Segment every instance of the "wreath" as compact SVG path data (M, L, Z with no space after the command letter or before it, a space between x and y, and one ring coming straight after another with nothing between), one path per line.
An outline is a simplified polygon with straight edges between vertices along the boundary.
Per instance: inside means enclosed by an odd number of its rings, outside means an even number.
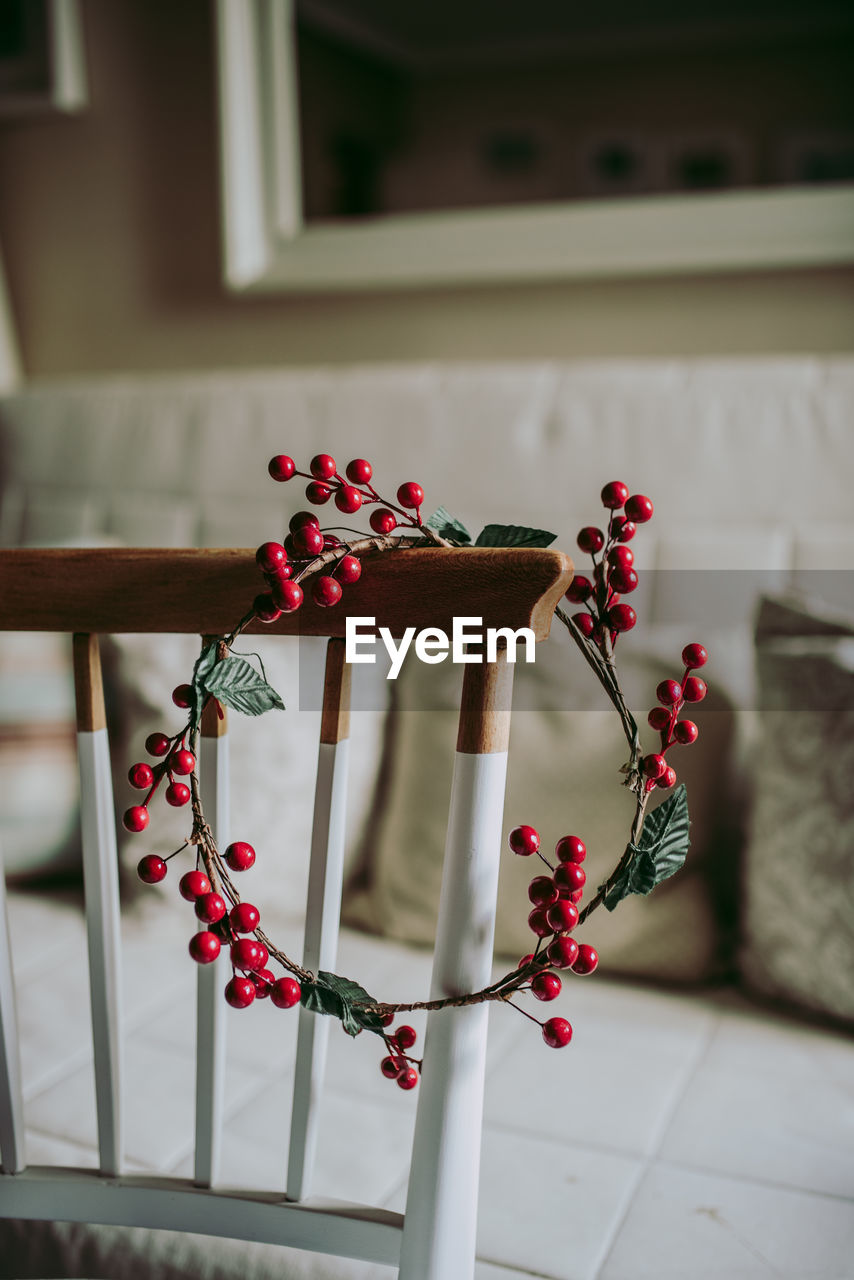
M191 809L192 825L186 841L166 858L149 853L138 863L138 876L151 885L166 878L169 859L194 848L196 866L181 877L178 888L201 924L189 941L189 953L198 964L210 964L228 945L233 973L224 990L227 1003L240 1010L265 997L282 1010L298 1006L338 1018L351 1037L368 1030L383 1040L382 1074L407 1091L417 1085L422 1061L412 1054L417 1034L409 1024L392 1027L397 1014L500 1001L540 1025L545 1044L558 1049L570 1043L573 1028L564 1017L536 1018L513 999L527 993L547 1004L561 993L563 972L586 977L597 969L599 958L594 946L574 939L573 931L603 904L610 912L630 893L646 894L682 867L690 844L686 793L666 755L673 747L697 741L698 726L680 713L706 696L706 683L694 672L705 665L708 653L700 643L687 644L682 651L682 676L660 682L646 722L660 736L656 751L642 755L638 726L623 697L614 656L618 639L637 625L636 611L622 599L639 585L630 543L653 514L653 503L615 480L600 492L608 521L581 529L576 542L593 562L589 576L576 573L564 597L578 612L554 611L618 712L629 749L622 784L635 794L635 809L627 844L610 874L584 906L586 845L577 835L565 835L556 843L553 861L543 851L537 829L520 823L509 834L509 848L520 857L537 856L548 870L530 880L528 924L537 942L513 969L483 990L431 1000L389 1003L375 999L356 981L323 970L313 974L278 948L262 929L259 908L242 899L231 876L252 869L256 851L245 841L234 841L221 853L204 814L197 771L197 746L203 710L210 704L254 716L285 706L263 672L232 650L237 637L255 619L268 624L300 608L308 585L317 606L336 607L346 587L361 578L365 555L416 547L547 547L556 536L544 530L489 523L474 541L465 526L442 507L426 520L422 519L423 489L415 481L400 484L393 504L374 489L372 464L362 458L348 462L343 477L330 454L317 454L304 473L287 454L274 457L267 468L275 482L306 478L306 497L315 507L333 503L347 517L369 506L371 534L345 540L339 535L356 532L339 526L322 529L317 515L303 509L292 516L284 542L263 542L255 557L267 585L229 634L205 640L190 680L175 687L171 700L188 715L179 732L150 734L144 743L153 763L134 762L127 777L145 796L125 811L122 825L132 833L147 829L151 802L163 783L166 803ZM670 792L660 804L648 809L656 791ZM286 972L278 977L269 966L275 963Z

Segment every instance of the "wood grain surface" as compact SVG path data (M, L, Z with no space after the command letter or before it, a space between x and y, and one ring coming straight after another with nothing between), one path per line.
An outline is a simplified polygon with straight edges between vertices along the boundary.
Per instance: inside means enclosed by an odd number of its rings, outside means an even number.
M78 731L92 732L106 727L106 718L98 637L94 634L78 633L73 635L73 661L77 726Z

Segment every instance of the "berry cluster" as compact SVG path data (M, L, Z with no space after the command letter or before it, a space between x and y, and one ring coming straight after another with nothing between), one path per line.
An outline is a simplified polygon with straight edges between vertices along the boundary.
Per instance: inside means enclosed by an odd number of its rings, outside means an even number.
M643 757L640 768L646 780L647 792L656 787L668 789L675 785L677 774L664 757L673 745L692 745L700 735L696 723L689 719L677 719L685 703L698 703L706 697L707 687L704 680L690 673L706 664L708 655L704 646L698 643L691 643L682 650L683 674L681 681L666 679L659 683L656 690L659 705L649 711L647 719L650 726L661 734L660 751Z
M312 586L312 598L319 607L333 607L342 599L342 586L357 582L363 566L334 533L321 530L319 519L311 512L299 511L290 519L288 533L282 543L266 542L257 549L256 560L270 589L254 598L253 611L262 622L273 623L284 613L292 613L300 608L305 596L298 580L325 565L316 563L327 552L335 552L329 559L329 571L316 576ZM369 518L370 527L376 535L387 536L400 526L423 529L421 510L424 498L423 488L413 481L398 486L396 506L382 498L371 483L373 467L366 459L353 459L347 464L344 477L338 473L336 461L330 454L318 454L311 460L309 473L298 471L294 460L286 455L278 455L271 459L267 470L276 481L285 482L296 476L308 479L305 494L311 504L321 506L332 500L339 511L352 516L364 506L376 505Z
M129 770L128 779L131 786L147 792L141 804L128 807L123 816L123 824L129 832L141 832L147 828L150 818L148 806L164 779L169 779L164 793L166 802L174 807L184 807L191 799L190 787L175 778L192 776L196 765L195 755L185 747L188 726L171 737L161 732L151 733L145 741L145 749L155 762L153 766L145 762L134 763ZM163 859L152 858L146 874L140 869L140 877L150 883L157 883L167 873ZM182 683L173 690L172 699L176 706L188 709L192 700L192 688Z
M566 593L566 598L572 603L586 605L586 611L573 614L572 621L584 637L591 639L599 648L603 648L607 634L613 646L621 633L633 629L637 621L636 611L620 599L638 587L638 575L634 567L634 554L627 544L635 537L637 525L651 520L654 509L652 501L644 495L630 495L627 485L619 481L612 481L601 490L602 505L610 512L606 531L594 526L586 526L579 531L577 542L580 549L591 556L593 564L592 576L576 575Z
M554 969L569 970L579 975L589 975L598 967L599 955L591 945L576 942L570 935L579 922L578 904L583 896L586 874L581 865L587 854L585 843L573 834L562 837L555 845L556 867L541 853L539 833L532 826L523 824L514 828L509 837L510 848L519 856L530 856L536 853L549 869L551 875L538 875L529 883L528 896L533 906L528 918L529 927L539 940L535 952L522 957L517 967L530 977L530 990L538 1000L547 1002L556 998L562 990L562 981ZM565 1047L572 1038L572 1026L566 1019L554 1017L540 1024L545 1042L553 1048Z
M419 1083L421 1061L408 1055L407 1051L414 1046L417 1036L415 1029L408 1025L402 1025L389 1035L383 1034L383 1039L389 1051L380 1064L380 1071L385 1078L395 1081L402 1090L409 1091ZM382 1020L387 1027L393 1020L394 1014L386 1014Z

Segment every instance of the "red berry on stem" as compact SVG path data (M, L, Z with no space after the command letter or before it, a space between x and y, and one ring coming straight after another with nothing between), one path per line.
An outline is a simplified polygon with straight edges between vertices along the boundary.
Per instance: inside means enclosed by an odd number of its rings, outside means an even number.
M157 855L151 854L142 858L137 867L137 872L139 879L148 884L160 883L167 875L167 866L165 861Z
M207 876L199 870L191 870L183 875L179 882L179 892L185 900L193 902L201 896L211 892L211 885Z
M152 769L147 763L141 762L132 765L128 773L128 779L131 785L138 789L146 789L151 786L154 777Z
M216 960L221 950L221 942L215 933L206 930L195 933L190 940L188 949L191 956L197 963L206 964Z
M618 541L621 543L627 543L636 535L636 524L626 519L619 517L615 519L614 524L615 533ZM617 532L617 519L621 521Z
M547 906L552 904L559 896L555 881L547 876L537 876L530 883L528 887L528 898L535 906Z
M218 893L210 892L198 897L195 904L195 915L203 922L212 924L217 922L225 916L226 906L222 897Z
M592 634L595 628L595 623L593 617L588 613L577 613L572 616L571 620L585 637L589 638Z
M551 1047L556 1048L564 1047L570 1043L573 1034L571 1025L566 1019L555 1017L546 1021L543 1025L542 1032L545 1043Z
M422 487L418 484L414 482L406 482L399 487L397 491L397 499L402 507L415 509L422 505L424 498L424 493Z
M253 866L256 858L255 851L251 845L245 842L240 841L231 843L226 849L224 856L226 862L230 869L237 872L248 870Z
M570 893L583 888L586 882L586 873L579 863L571 862L561 862L554 874L554 883L558 890Z
M575 928L578 922L579 916L577 908L572 902L561 898L547 909L547 919L552 932L568 932Z
M698 677L690 676L684 682L683 696L686 702L698 702L704 699L707 693L707 686L704 680Z
M611 548L608 554L608 563L614 568L622 568L627 569L632 567L634 559L633 552L626 546L618 545Z
M292 540L295 551L301 556L317 556L323 551L323 536L318 526L304 525L291 535Z
M521 856L529 856L537 852L540 844L539 833L530 825L522 824L513 829L509 836L509 844L512 851Z
M145 747L149 754L156 757L162 757L167 753L171 745L168 737L162 733L152 733L145 739Z
M166 802L174 807L181 807L187 804L191 797L190 788L182 783L172 783L166 788L165 795Z
M290 518L289 525L289 531L292 535L299 529L309 525L319 528L319 520L312 512L304 511L299 511Z
M300 1002L301 990L297 981L291 977L284 977L275 981L270 994L271 1001L276 1007L286 1009L292 1008Z
M579 947L578 955L571 967L576 974L583 975L591 974L597 968L599 961L599 957L597 952L592 946L582 943Z
M149 825L149 814L147 809L143 806L132 806L125 811L123 815L123 826L130 832L141 832Z
M603 532L597 527L589 526L581 529L577 537L577 544L582 551L593 554L601 550L604 545L605 539Z
M354 484L366 485L370 482L373 473L371 464L365 459L358 458L351 461L347 464L345 475Z
M256 906L248 902L240 902L233 907L229 914L229 920L234 930L239 933L252 933L257 927L260 920L260 914Z
M699 668L705 665L708 659L707 651L704 646L698 643L692 643L683 648L681 657L684 665L690 669L694 669Z
M520 958L516 969L524 969L534 958L533 953L529 953Z
M580 888L572 891L569 895L569 900L576 905L580 902L583 896L583 890Z
M400 1048L405 1051L410 1048L416 1043L417 1037L416 1031L410 1025L404 1025L396 1029L395 1038Z
M569 862L580 863L584 861L587 851L584 842L574 835L568 835L561 838L555 846L555 853L560 862Z
M675 770L671 767L667 767L664 773L656 781L656 786L663 789L669 789L675 784L677 776Z
M618 481L614 481L605 485L601 492L601 498L603 505L607 508L614 510L622 508L629 495L628 487L623 483Z
M650 754L643 758L641 763L642 771L645 776L654 780L662 776L668 766L665 757L660 754Z
M276 621L281 615L281 611L277 606L274 601L272 593L261 593L254 598L252 608L254 613L261 622L266 623L271 623Z
M335 504L339 510L346 514L353 514L358 511L362 504L362 496L358 489L352 486L344 485L337 490L335 497Z
M334 459L331 455L325 454L319 454L312 458L309 468L312 475L318 480L327 480L335 476L336 472L336 464Z
M256 562L260 569L266 573L274 573L279 567L287 562L287 552L282 544L274 541L269 541L262 544L257 548L255 556Z
M325 483L318 481L311 481L306 487L305 493L308 500L315 505L323 505L330 499L333 490Z
M531 982L531 991L536 998L542 1001L550 1001L556 998L561 993L562 984L558 975L550 972L544 972L535 975Z
M573 603L582 603L588 599L593 593L593 586L589 579L582 575L576 575L570 585L565 594L566 599Z
M256 944L261 952L261 957L259 969L265 968L269 960L269 952L267 948L263 943L256 941Z
M639 580L638 575L634 569L630 568L616 568L611 574L609 580L609 585L614 591L625 594L629 594L637 588Z
M574 962L578 954L579 944L571 937L567 935L558 935L549 945L547 949L547 955L551 964L558 968L569 968Z
M254 982L250 978L234 976L227 984L225 990L225 997L228 1004L232 1007L238 1009L245 1009L254 1001L256 993Z
M396 516L387 508L383 507L379 507L371 513L369 520L370 526L375 533L382 535L388 535L393 531L397 524Z
M654 512L654 507L652 501L644 495L631 495L625 503L625 513L628 519L636 524L650 521Z
M272 986L275 980L274 974L269 969L262 967L249 974L255 986L257 999L264 999L270 996Z
M362 571L362 567L361 563L357 557L350 555L345 555L339 562L336 570L339 581L346 585L352 584L360 578Z
M401 1060L387 1056L381 1060L380 1067L381 1073L388 1079L396 1079L401 1069Z
M343 592L340 583L328 574L317 578L313 584L312 591L313 600L318 606L326 608L335 606L341 599Z
M656 689L656 694L659 702L665 705L675 705L681 701L683 696L682 688L678 681L671 679L666 679L659 683Z
M303 601L303 591L300 585L294 581L286 580L276 585L273 590L273 599L275 603L283 612L290 613L298 610Z
M196 764L196 759L193 753L185 749L181 748L172 752L169 758L169 767L172 772L182 776L186 776L192 774Z
M263 958L260 946L253 938L239 938L231 945L230 956L233 965L237 968L244 970L252 970L263 967Z
M270 459L268 466L268 472L273 479L280 482L284 482L290 479L295 473L296 467L293 459L286 455L277 455Z
M636 625L637 617L635 610L631 606L624 604L618 604L611 607L607 613L607 621L611 629L620 633L630 630Z
M661 731L665 730L668 726L670 721L670 713L663 707L655 707L650 710L647 717L648 723L654 730Z
M193 699L193 689L190 684L184 683L179 685L172 691L172 700L175 705L182 709L188 708L192 705Z
M408 1091L416 1087L419 1081L419 1075L417 1069L411 1066L403 1069L397 1077L397 1085L403 1090Z
M552 927L547 917L547 909L543 907L537 907L528 914L528 927L539 937L545 937L551 934L555 931Z
M673 731L673 736L676 741L683 745L689 745L696 741L698 737L698 726L693 722L687 719L678 721L675 725Z

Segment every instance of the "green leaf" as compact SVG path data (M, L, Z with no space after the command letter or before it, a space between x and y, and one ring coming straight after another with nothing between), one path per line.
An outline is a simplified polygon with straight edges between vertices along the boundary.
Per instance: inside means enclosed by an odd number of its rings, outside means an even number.
M482 547L547 547L555 540L556 535L544 530L513 525L490 524L485 527L476 539L475 546Z
M307 1010L339 1018L348 1034L355 1037L364 1028L381 1034L382 1024L378 1015L353 1006L375 1004L374 998L356 982L332 973L320 971L314 983L302 985L301 1003Z
M690 821L688 811L685 785L681 783L674 793L651 813L645 821L638 846L631 845L632 857L620 876L611 883L604 898L604 905L613 911L620 901L631 893L648 894L657 885L674 874L683 866L690 844L689 833Z
M190 729L192 735L197 731L201 720L203 704L209 692L204 681L216 662L218 641L214 641L202 650L201 654L194 667L191 685L193 692L193 699L190 710Z
M470 534L463 524L448 512L444 507L440 506L429 518L425 523L442 537L455 542L465 544L470 544L472 540Z
M216 663L203 677L204 688L221 702L239 712L256 717L271 709L284 709L284 703L278 694L245 659L233 656Z

